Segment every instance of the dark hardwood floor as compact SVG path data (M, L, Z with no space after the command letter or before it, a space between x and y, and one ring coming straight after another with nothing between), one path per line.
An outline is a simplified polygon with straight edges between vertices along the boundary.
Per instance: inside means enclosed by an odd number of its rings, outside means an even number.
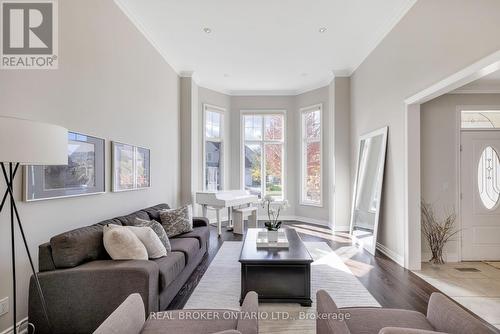
M430 295L437 290L426 282L408 270L403 268L382 254L378 253L374 256L362 249L353 249L349 236L345 233L334 233L326 227L294 221L284 223L287 227L296 229L303 241L324 241L334 250L341 252L345 251L352 252L346 264L361 282L383 307L399 308L419 311L425 313ZM244 237L225 230L219 239L217 236L216 227L210 226L210 244L208 253L195 271L171 303L168 309L181 309L185 304L224 241L242 241Z

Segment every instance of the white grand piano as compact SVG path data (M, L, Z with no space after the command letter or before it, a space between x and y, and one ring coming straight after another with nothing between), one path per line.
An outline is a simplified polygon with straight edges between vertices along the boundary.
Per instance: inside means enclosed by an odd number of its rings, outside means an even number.
M247 190L229 190L225 191L218 191L216 192L212 191L196 192L196 203L202 206L203 217L207 218L207 210L210 208L216 211L217 224L219 237L221 234L222 227L221 223L220 210L228 208L228 224L230 229L232 226L231 219L232 213L232 209L236 207L249 206L259 201L258 196L252 195Z

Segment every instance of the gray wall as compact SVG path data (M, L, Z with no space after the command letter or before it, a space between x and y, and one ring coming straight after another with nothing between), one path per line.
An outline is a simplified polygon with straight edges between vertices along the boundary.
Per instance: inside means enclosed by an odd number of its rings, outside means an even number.
M497 35L500 30L500 21L497 16L500 11L500 2L496 0L480 0L476 1L462 0L419 0L414 6L367 58L351 77L351 162L357 156L357 136L383 126L389 126L387 158L383 193L379 242L399 257L404 255L404 232L403 227L405 206L404 199L404 191L405 177L404 172L405 146L404 125L405 99L482 58L500 49L500 40Z
M448 94L427 102L421 106L421 185L422 197L428 202L433 203L437 213L442 217L448 210L456 209L457 199L457 192L458 168L457 164L458 154L457 129L459 117L458 108L466 106L500 106L500 94ZM446 257L448 261L458 261L458 235L448 242L445 252ZM429 260L430 251L426 242L422 238L422 246L423 260Z
M329 190L334 199L333 204L330 208L330 217L332 217L336 230L349 230L351 209L351 176L355 173L354 169L357 164L350 164L350 121L350 78L346 77L340 77L334 79L330 86L330 113L329 134L334 137L330 139L330 144L335 147L330 153L329 161L333 162L333 167L329 170L331 181L329 185Z
M161 202L177 205L180 193L179 148L179 80L177 75L129 20L111 0L82 0L78 1L59 1L59 69L50 71L34 70L22 70L0 71L1 114L43 121L61 125L76 131L106 139L106 194L100 195L18 204L32 254L37 258L39 244L48 241L52 235ZM152 187L146 190L116 193L110 193L110 140L140 145L151 149L152 177ZM11 277L8 215L7 210L0 215L0 255L0 298L11 295ZM27 260L18 234L17 242L18 304L18 320L27 316L27 298L29 271ZM11 313L0 318L0 332L11 325ZM21 200L21 179L19 176L15 185L17 199ZM0 189L5 190L3 182Z

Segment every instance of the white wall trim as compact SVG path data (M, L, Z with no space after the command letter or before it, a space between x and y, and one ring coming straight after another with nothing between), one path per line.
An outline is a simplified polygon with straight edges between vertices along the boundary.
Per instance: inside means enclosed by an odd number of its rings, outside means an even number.
M21 325L24 324L28 324L28 317L26 317L17 322L16 326L17 328L17 333L20 334L24 334L28 333L27 325L25 328L21 329L20 328ZM0 334L15 334L13 328L13 326L10 326L10 327L1 332Z
M330 228L329 221L307 217L291 215L281 216L279 220L284 221L296 221L304 223L308 223L328 227ZM345 232L349 230L349 226L340 226L337 228L335 228L335 231ZM260 215L256 218L260 221L267 221L269 218L265 215ZM216 224L216 218L209 218L210 224ZM224 219L222 216L222 212L227 210L221 210L221 219ZM225 219L227 219L227 215L226 214Z
M446 93L450 95L467 94L500 94L500 89L458 89L448 93Z
M385 255L390 259L400 265L404 267L404 256L401 255L393 251L387 247L377 242L376 247L376 249L380 251L381 253Z
M196 81L197 85L200 87L233 97L244 96L296 96L329 86L335 77L349 77L348 73L343 71L342 75L338 75L334 74L331 78L321 81L306 88L298 90L231 90L223 89L206 84L202 82ZM196 77L196 73L192 75Z
M420 208L419 204L421 187L420 176L420 105L442 95L446 94L459 88L473 81L488 75L496 71L500 70L500 49L494 53L453 74L410 97L405 100L405 194L404 241L405 246L404 263L404 267L411 270L419 270L421 266L421 249Z

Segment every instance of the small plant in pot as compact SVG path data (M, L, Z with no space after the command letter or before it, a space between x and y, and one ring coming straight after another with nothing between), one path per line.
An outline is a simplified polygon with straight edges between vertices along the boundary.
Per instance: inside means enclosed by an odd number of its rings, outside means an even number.
M444 248L449 239L459 232L459 230L454 230L454 226L456 218L456 215L453 211L447 215L442 219L437 218L433 206L422 199L421 201L421 205L422 225L421 223L422 232L427 241L431 251L432 255L431 259L428 261L432 264L444 264L443 253Z
M267 212L269 221L265 222L265 227L267 228L268 238L268 242L277 242L278 238L278 231L283 223L279 219L281 211L289 206L288 201L286 200L278 202L270 195L267 195L262 202L262 207L267 208Z

